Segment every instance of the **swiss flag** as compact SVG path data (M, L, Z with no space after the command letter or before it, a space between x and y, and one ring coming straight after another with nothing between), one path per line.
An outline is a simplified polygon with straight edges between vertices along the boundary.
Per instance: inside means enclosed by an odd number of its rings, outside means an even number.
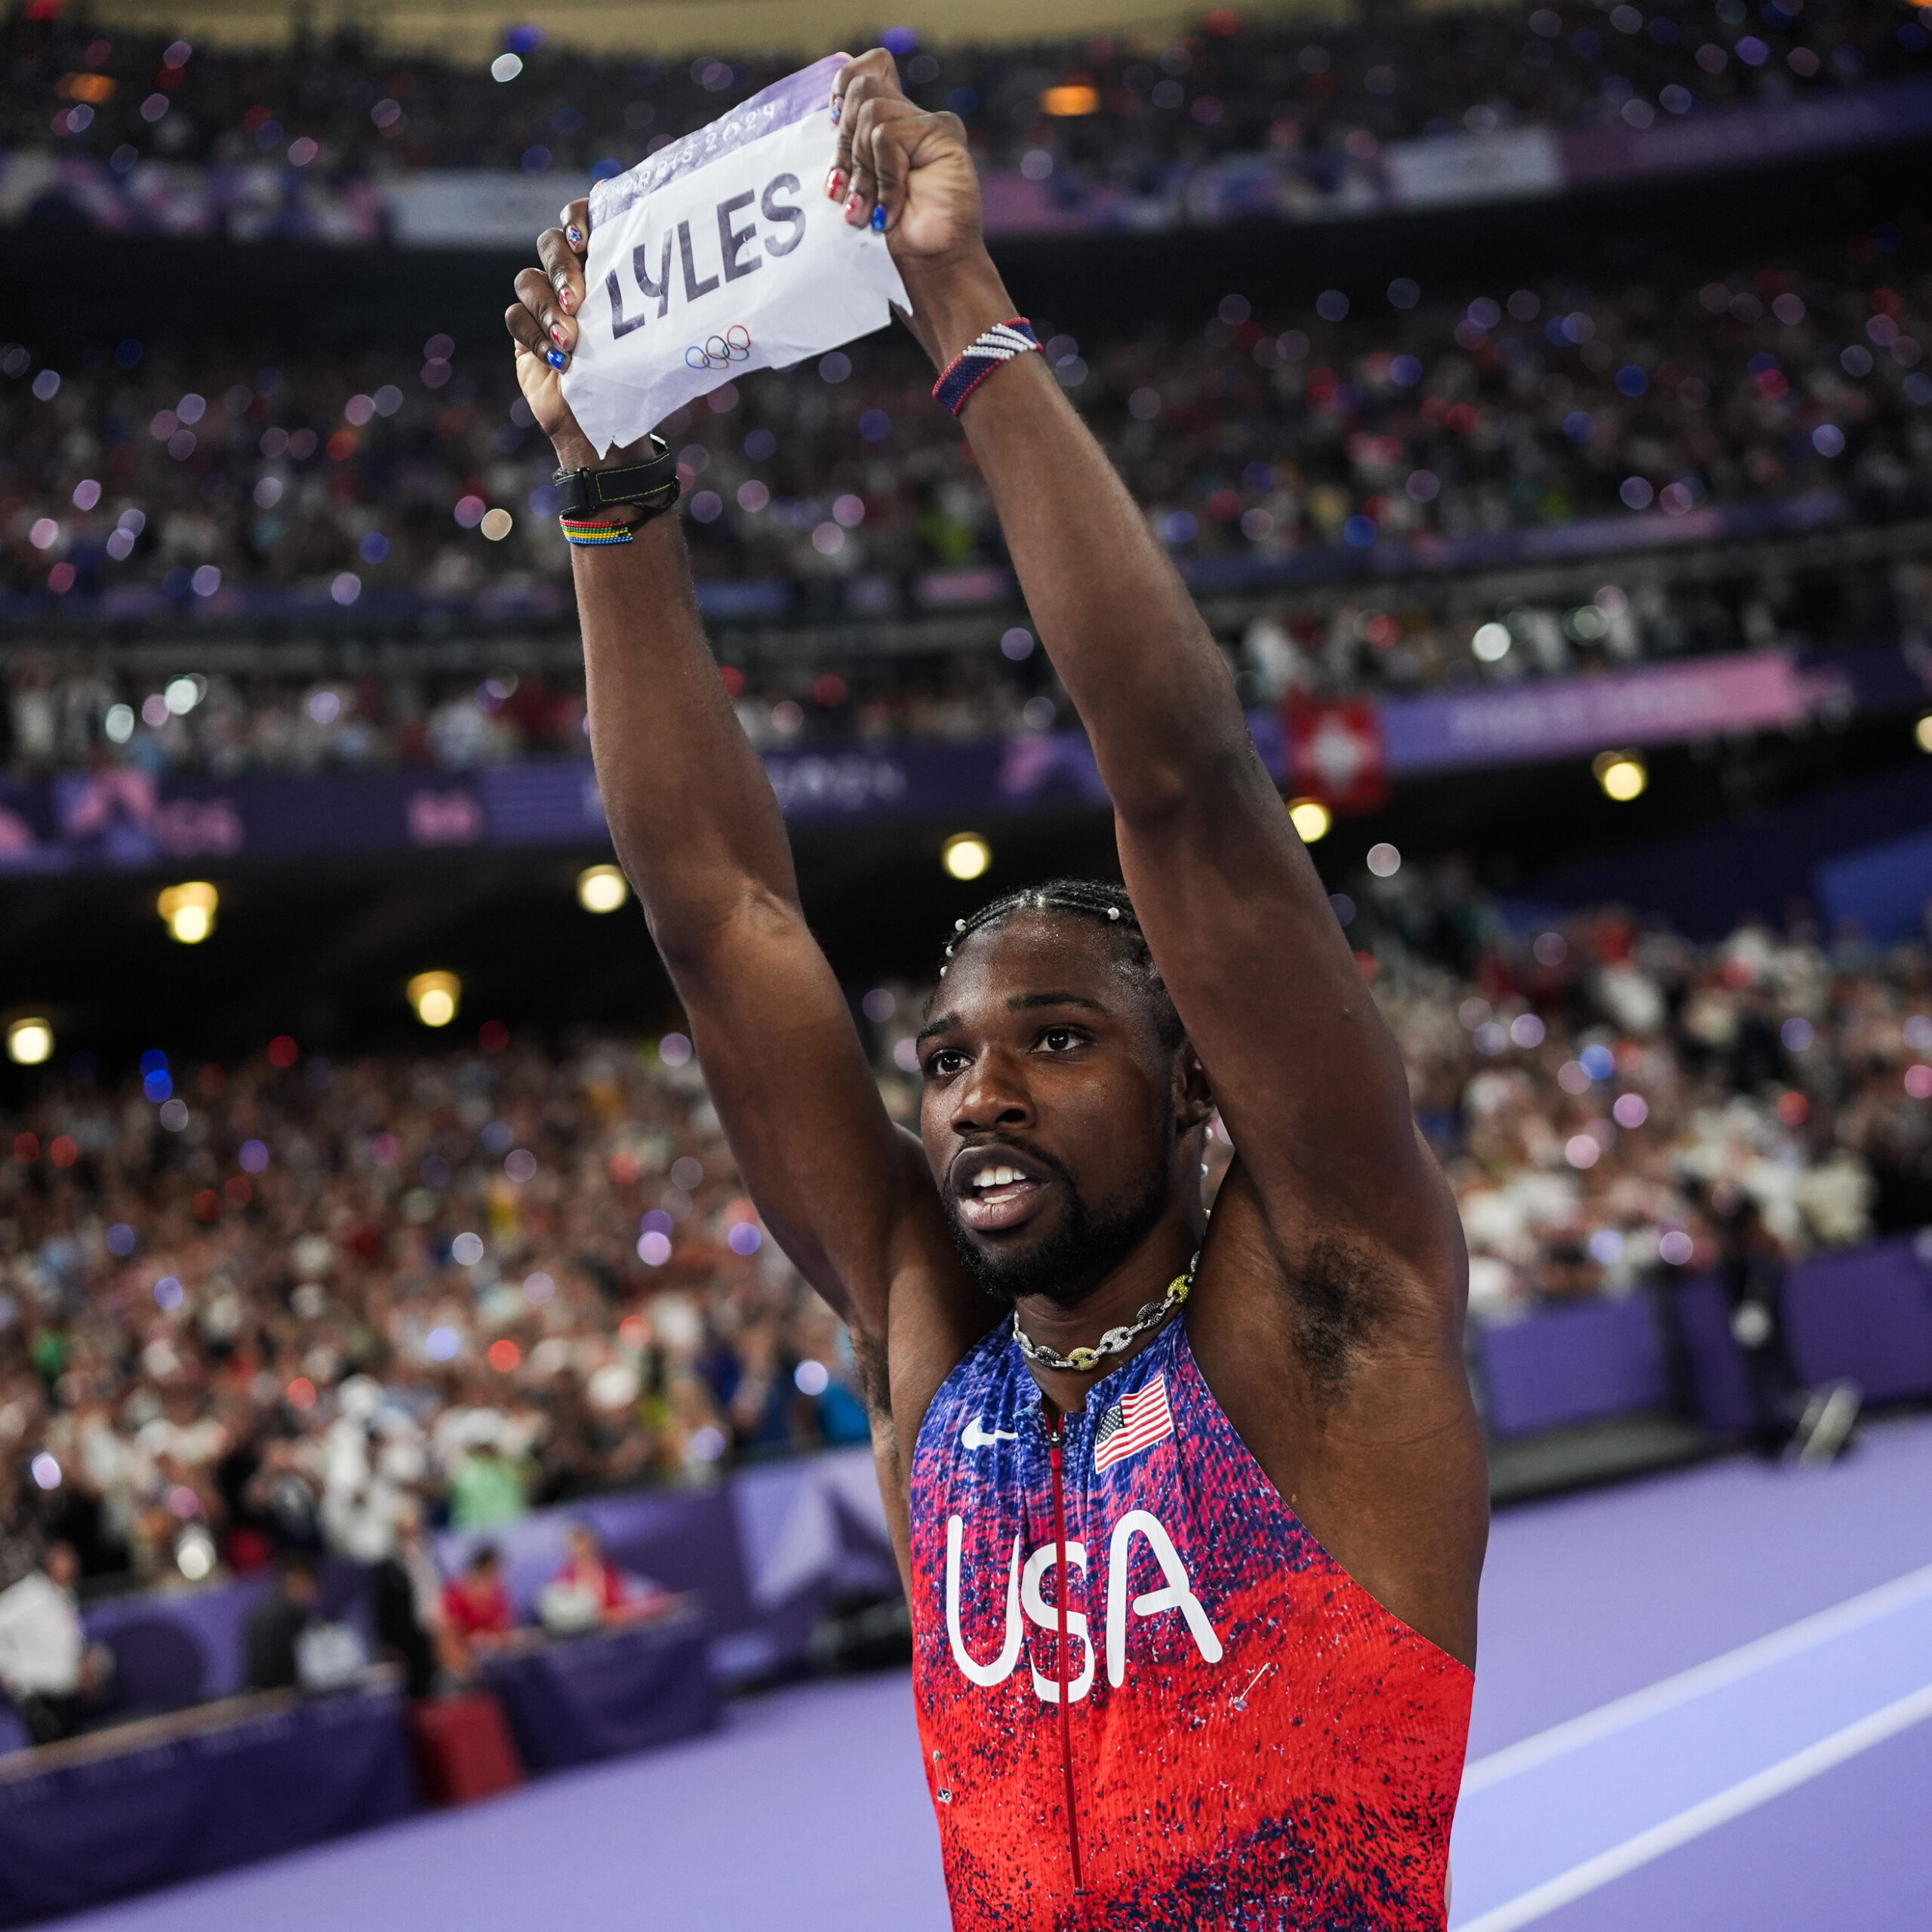
M1283 708L1291 786L1298 792L1319 798L1340 814L1374 811L1384 803L1387 791L1386 752L1377 706L1366 699L1334 703L1292 697Z

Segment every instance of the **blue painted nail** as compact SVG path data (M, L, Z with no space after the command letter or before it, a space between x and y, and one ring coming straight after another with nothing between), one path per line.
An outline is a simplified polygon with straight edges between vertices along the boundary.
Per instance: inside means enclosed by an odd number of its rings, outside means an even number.
M835 125L838 124L840 119L842 109L842 97L835 97L832 102L831 112Z
M875 205L872 214L870 225L874 232L884 233L887 225L887 214L883 205Z
M568 230L568 238L573 245L581 245L583 240L582 232L574 226Z
M553 347L545 350L545 358L552 368L560 371L565 368L569 359L566 353L560 349Z

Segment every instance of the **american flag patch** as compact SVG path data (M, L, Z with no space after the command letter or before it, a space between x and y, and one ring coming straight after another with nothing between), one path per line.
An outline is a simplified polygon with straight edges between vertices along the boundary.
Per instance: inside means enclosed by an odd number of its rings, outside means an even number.
M1164 1373L1140 1390L1127 1395L1104 1415L1096 1432L1094 1466L1097 1472L1134 1455L1174 1435L1174 1424L1165 1392Z

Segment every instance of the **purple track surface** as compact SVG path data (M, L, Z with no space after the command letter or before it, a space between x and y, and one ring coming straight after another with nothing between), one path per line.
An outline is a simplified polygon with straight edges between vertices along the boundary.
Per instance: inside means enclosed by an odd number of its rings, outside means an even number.
M721 1732L649 1755L564 1775L472 1810L429 1817L67 1921L85 1932L417 1932L443 1925L497 1932L562 1924L587 1932L688 1924L725 1932L780 1925L808 1932L942 1932L948 1923L904 1675L792 1689L734 1706ZM1823 1924L1890 1932L1932 1925L1932 1721L1918 1721L1569 1902L1511 1920L1521 1897L1552 1875L1539 1802L1595 1854L1629 1835L1608 1820L1654 1798L1644 1762L1706 1795L1789 1755L1793 1724L1801 1745L1932 1681L1932 1587L1848 1635L1807 1646L1777 1665L1470 1795L1458 1838L1457 1926L1534 1923L1547 1931L1810 1932ZM1877 1424L1844 1464L1819 1471L1770 1469L1742 1460L1505 1513L1497 1520L1487 1571L1472 1763L1932 1564L1932 1418ZM1802 1729L1810 1705L1839 1713Z

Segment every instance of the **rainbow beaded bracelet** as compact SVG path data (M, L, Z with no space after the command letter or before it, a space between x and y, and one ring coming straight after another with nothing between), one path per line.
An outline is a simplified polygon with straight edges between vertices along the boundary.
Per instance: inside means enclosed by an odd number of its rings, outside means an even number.
M561 515L558 520L566 540L572 546L591 548L630 543L633 540L633 527L629 523L617 525L579 520Z

